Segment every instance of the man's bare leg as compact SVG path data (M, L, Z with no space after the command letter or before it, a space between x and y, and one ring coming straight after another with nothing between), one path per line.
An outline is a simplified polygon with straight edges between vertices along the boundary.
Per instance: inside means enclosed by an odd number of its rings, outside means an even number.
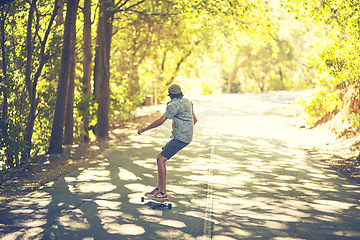
M166 167L166 162L168 159L161 154L159 154L157 158L158 176L158 189L164 194L166 194L166 174L167 176Z

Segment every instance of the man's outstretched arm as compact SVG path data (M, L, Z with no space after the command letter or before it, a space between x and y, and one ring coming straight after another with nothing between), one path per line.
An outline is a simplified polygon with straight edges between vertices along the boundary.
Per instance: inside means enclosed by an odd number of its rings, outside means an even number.
M156 120L152 123L146 127L144 128L142 128L138 130L138 134L140 135L144 132L151 129L155 128L163 124L163 123L168 119L163 116L160 117L160 118Z

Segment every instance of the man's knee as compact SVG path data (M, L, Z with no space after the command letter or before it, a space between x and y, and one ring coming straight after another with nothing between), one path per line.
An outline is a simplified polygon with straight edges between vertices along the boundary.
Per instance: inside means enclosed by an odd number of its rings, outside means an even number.
M164 156L162 154L158 154L157 158L157 162L166 162L168 159Z

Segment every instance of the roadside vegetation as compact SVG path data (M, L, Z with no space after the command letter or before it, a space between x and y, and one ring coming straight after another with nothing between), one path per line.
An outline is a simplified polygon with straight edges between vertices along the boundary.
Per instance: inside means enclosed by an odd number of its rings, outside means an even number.
M299 100L306 110L308 126L315 126L332 120L330 130L342 137L355 137L360 125L359 104L359 52L360 26L359 1L332 0L328 1L300 0L267 1L259 0L250 1L236 0L223 1L207 0L181 1L159 0L9 0L0 2L0 38L1 42L0 97L0 167L2 173L32 161L37 156L47 154L62 154L64 146L108 139L110 130L133 118L131 112L149 99L156 103L166 98L165 91L171 83L180 83L188 94L232 93L311 89L313 94L307 98Z

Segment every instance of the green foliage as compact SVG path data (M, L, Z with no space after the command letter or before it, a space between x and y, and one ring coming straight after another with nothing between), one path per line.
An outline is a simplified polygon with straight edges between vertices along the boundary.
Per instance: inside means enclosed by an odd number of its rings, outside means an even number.
M28 23L29 6L28 2L22 1L15 1L12 3L1 7L1 10L9 12L5 20L5 52L1 52L1 62L5 57L6 63L7 82L6 86L8 94L7 102L8 104L7 113L7 124L9 128L7 140L10 144L7 148L11 149L11 154L5 154L18 161L24 160L25 154L20 154L25 152L24 134L28 121L29 109L29 98L25 83L26 51L26 31ZM44 52L48 61L46 62L37 84L37 106L36 117L33 129L33 136L31 146L31 156L45 153L52 116L54 100L54 90L53 86L56 82L58 63L57 59L61 43L60 39L61 33L59 26L53 27L48 42L48 47ZM46 0L37 1L32 28L32 36L33 44L31 74L30 78L31 82L40 64L41 46L44 36L54 5Z
M75 129L79 129L78 130L74 132L74 139L75 143L80 143L83 141L83 137L85 134L85 132L83 124L83 116L88 116L89 120L89 126L95 126L96 124L96 117L97 109L98 105L95 100L93 94L86 94L84 95L76 94L74 101L75 106L74 111L74 121Z
M131 114L132 111L135 110L134 99L130 100L127 96L127 92L125 87L115 84L111 84L111 91L112 93L110 97L110 104L111 112L110 119L112 124L121 123L122 123L129 120L133 117ZM141 95L136 95L139 99L135 101L138 102L140 101Z
M283 40L275 39L277 45L273 46L269 43L255 50L252 45L246 46L242 50L247 56L242 62L240 66L240 74L243 78L241 80L244 92L260 92L276 90L286 90L295 89L296 85L293 84L292 74L294 73L293 60L293 50L287 41Z
M212 94L214 90L211 84L207 84L206 82L201 82L202 91L202 95L210 95Z
M330 91L327 87L320 87L315 89L311 96L301 99L299 99L299 103L303 106L307 115L307 120L306 118L307 123L311 125L316 123L328 114L341 109L342 105L342 101L340 100L339 95L340 91L338 90L334 91Z
M359 53L360 27L359 0L335 0L323 1L307 0L305 5L303 1L289 0L282 3L298 13L298 17L305 21L317 29L319 34L317 42L307 55L307 65L316 69L317 76L315 84L320 90L305 104L306 110L313 120L309 122L314 122L328 113L341 106L344 99L339 99L339 91L344 95L354 87L359 89L360 83L358 77L360 73L359 64L360 64ZM358 112L346 117L352 123L359 124L352 119L357 119ZM349 112L347 109L341 109L344 113ZM356 99L351 100L356 102Z
M40 100L38 106L37 116L34 127L33 140L33 145L31 153L31 156L37 156L35 155L45 154L48 145L48 141L50 134L52 123L53 116L55 105L55 90L52 85L46 84L46 82L41 82L41 91L39 91L39 98Z
M19 134L18 130L13 121L3 121L0 117L0 160L1 158L0 165L0 170L5 169L12 167L18 163L19 155L26 149L26 145Z

